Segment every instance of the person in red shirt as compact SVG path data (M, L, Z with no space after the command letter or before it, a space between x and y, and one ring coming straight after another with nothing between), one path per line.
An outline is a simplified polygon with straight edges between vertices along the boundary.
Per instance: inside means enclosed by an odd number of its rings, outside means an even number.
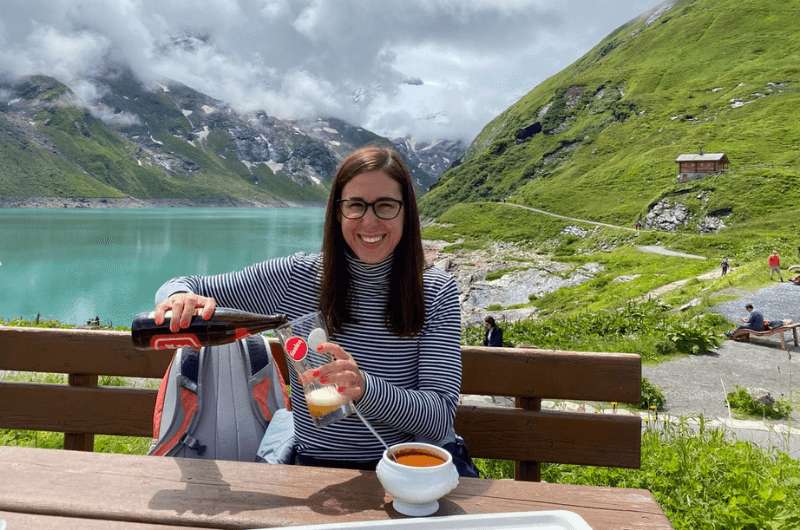
M780 257L777 250L773 250L772 254L768 257L768 263L770 270L770 281L773 277L774 273L778 273L781 282L784 281L782 277L780 266Z

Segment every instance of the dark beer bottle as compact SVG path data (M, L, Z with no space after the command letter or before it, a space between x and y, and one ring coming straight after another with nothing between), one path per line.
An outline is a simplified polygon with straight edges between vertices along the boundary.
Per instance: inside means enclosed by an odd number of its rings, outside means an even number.
M218 307L210 319L203 320L200 309L196 310L189 326L174 333L170 331L171 311L166 311L163 324L157 325L154 320L154 312L140 313L134 318L131 328L132 340L136 348L162 350L183 347L191 347L195 348L230 343L255 333L275 328L287 322L287 316L282 314L265 315Z

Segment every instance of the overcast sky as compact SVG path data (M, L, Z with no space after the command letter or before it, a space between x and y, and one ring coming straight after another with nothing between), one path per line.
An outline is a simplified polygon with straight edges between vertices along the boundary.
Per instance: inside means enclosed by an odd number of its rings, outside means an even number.
M165 78L174 79L246 111L262 109L283 119L331 114L391 137L409 134L421 140L442 137L471 140L487 122L543 80L577 59L616 27L659 4L663 0L0 0L0 72L16 76L41 73L54 76L69 84L89 105L102 93L103 87L90 80L109 63L128 65L143 81L151 84Z

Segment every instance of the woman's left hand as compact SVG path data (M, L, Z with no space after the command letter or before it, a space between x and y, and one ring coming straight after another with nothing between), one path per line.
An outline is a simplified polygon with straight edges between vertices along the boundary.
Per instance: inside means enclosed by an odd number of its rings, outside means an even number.
M335 384L339 392L356 402L363 396L365 389L365 380L355 361L350 354L337 344L329 342L323 342L317 348L318 352L331 354L335 360L311 372L313 377L319 377L320 383L325 384Z

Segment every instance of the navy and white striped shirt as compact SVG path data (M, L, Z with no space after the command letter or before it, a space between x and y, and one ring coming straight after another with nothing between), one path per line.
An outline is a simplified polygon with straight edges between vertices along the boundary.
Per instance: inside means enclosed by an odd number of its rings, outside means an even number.
M341 332L331 335L330 340L342 346L354 358L366 379L365 393L358 403L359 408L389 445L422 438L434 441L442 440L451 433L459 395L461 376L460 338L461 334L458 288L452 276L436 268L425 269L423 277L425 310L424 324L420 333L411 337L398 336L386 326L384 315L388 295L392 256L377 264L366 264L348 254L348 266L351 273L351 322L343 324ZM212 276L192 276L173 279L164 284L156 295L156 303L177 292L186 291L214 298L219 306L265 314L284 313L291 319L318 310L322 260L321 254L298 254L257 263L241 271ZM369 461L381 458L383 446L354 415L321 429L314 426L306 408L303 391L294 373L290 370L297 449L301 454L329 460Z

